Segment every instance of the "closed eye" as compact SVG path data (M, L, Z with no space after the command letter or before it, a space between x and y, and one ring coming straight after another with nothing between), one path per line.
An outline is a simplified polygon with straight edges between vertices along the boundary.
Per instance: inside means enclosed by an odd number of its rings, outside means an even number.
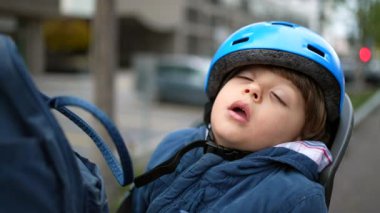
M238 75L235 77L245 80L252 81L254 80L250 77L243 75Z
M274 92L271 92L271 93L276 99L277 100L284 106L287 106L286 102L279 96Z

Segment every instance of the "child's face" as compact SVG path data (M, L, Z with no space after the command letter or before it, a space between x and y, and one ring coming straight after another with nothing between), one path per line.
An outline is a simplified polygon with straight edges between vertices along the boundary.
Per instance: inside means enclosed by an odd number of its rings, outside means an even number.
M290 81L278 75L263 67L251 67L240 72L227 82L220 91L217 96L212 109L211 118L211 123L214 135L217 143L226 147L249 151L254 151L273 146L285 142L299 140L305 120L304 100L298 88Z

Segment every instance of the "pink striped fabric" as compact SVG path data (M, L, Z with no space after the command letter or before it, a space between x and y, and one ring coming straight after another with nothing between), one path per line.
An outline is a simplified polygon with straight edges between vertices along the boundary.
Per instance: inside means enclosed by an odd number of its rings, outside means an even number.
M294 142L288 142L276 145L275 147L282 147L287 148L307 156L308 157L315 162L318 166L318 172L320 172L325 168L332 163L332 156L329 150L324 143L323 143L319 141L296 141Z

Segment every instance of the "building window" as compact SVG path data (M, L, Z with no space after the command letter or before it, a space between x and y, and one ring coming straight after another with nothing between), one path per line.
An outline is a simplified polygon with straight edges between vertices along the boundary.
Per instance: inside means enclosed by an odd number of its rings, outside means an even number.
M198 20L198 11L192 8L188 8L187 11L187 12L186 16L188 21L194 23L196 23Z
M187 43L188 45L188 53L191 54L199 54L198 51L198 38L195 36L190 35L189 34Z

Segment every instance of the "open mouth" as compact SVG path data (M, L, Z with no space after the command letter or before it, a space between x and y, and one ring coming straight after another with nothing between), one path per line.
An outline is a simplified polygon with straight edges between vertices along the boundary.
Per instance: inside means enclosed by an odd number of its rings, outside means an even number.
M241 102L236 102L230 106L229 109L230 115L236 120L240 122L245 122L249 121L250 115L250 111L247 105Z
M246 117L246 113L242 108L236 107L231 110L233 111L239 115L243 117Z

